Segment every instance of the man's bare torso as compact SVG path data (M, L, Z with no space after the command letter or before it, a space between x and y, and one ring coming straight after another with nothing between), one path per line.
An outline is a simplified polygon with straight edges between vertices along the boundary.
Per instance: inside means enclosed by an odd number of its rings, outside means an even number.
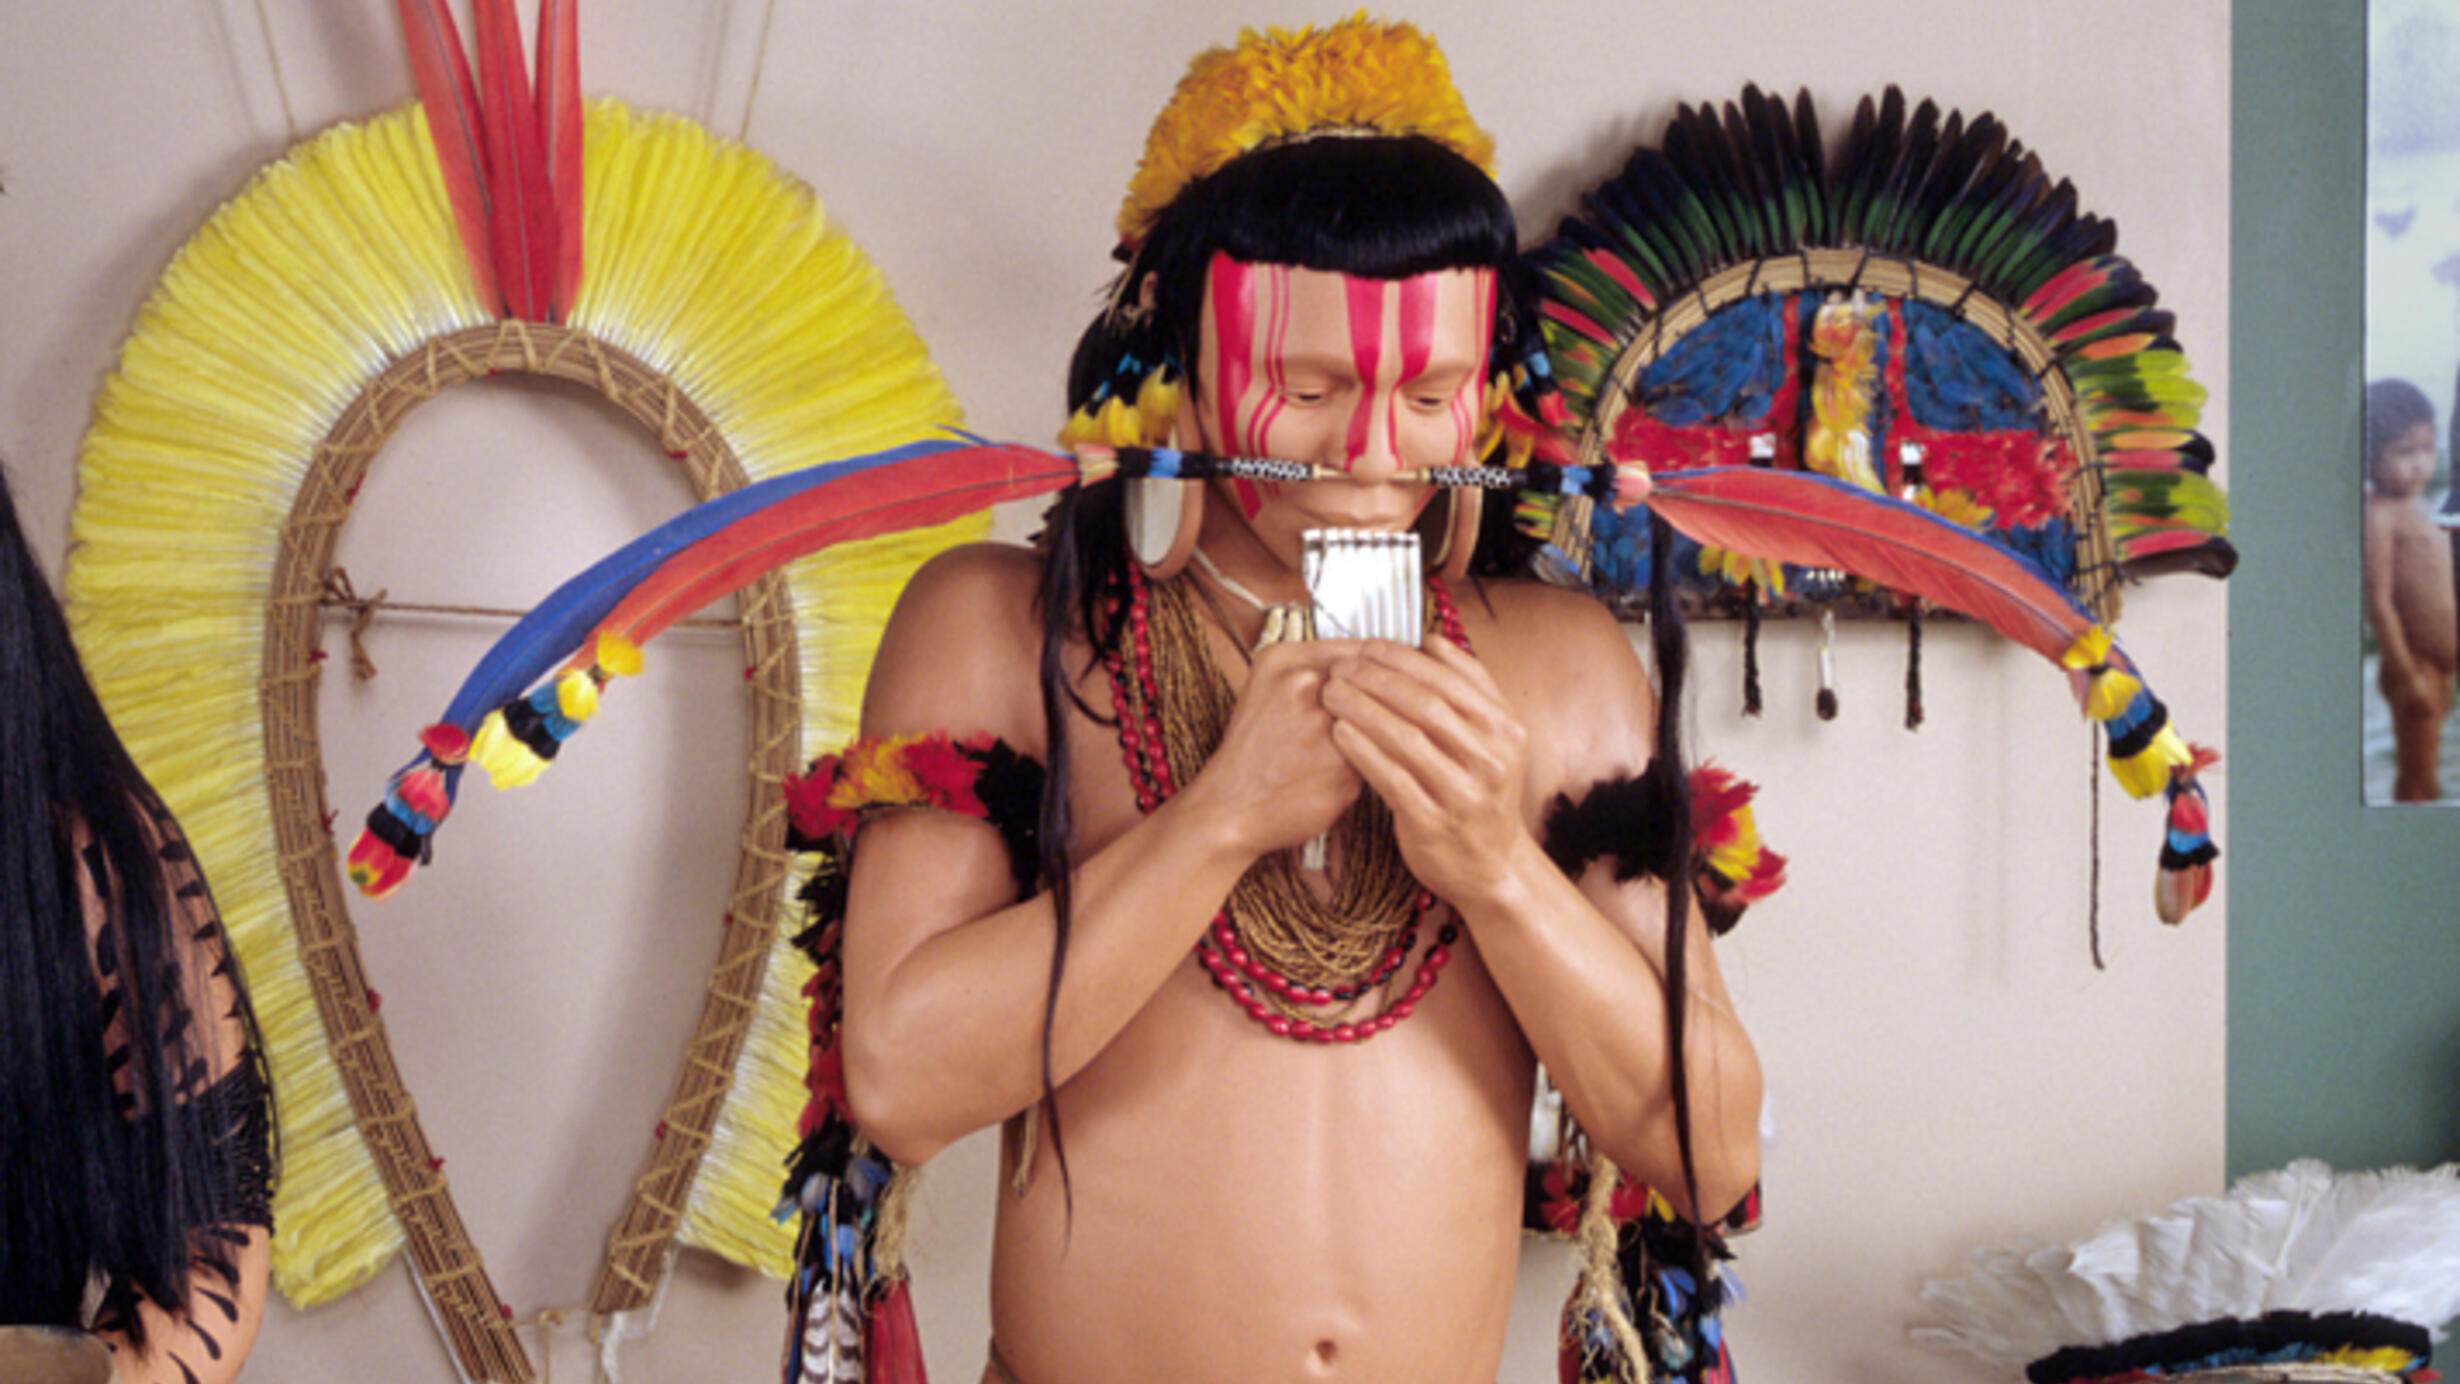
M1056 912L1048 895L1018 901L996 831L949 813L896 814L866 825L849 887L845 1043L854 1116L892 1158L919 1163L967 1132L1004 1120L1012 1173L1043 1072L1057 1084L1060 1140L1041 1128L1022 1194L1003 1181L994 1248L992 1321L1001 1358L1021 1384L1234 1380L1491 1381L1511 1305L1535 1053L1547 1053L1567 1099L1617 1164L1660 1186L1679 1180L1663 1056L1662 889L1648 880L1615 886L1602 865L1569 886L1535 845L1540 810L1557 795L1644 769L1652 694L1622 629L1577 593L1507 584L1455 593L1475 661L1352 643L1270 651L1253 679L1228 635L1213 629L1215 660L1242 693L1221 750L1150 816L1141 815L1108 711L1107 674L1069 658L1086 711L1070 711L1064 764L1073 812L1069 966L1052 1005L1047 972ZM1276 1036L1210 983L1189 952L1255 851L1298 847L1359 791L1324 729L1337 693L1347 707L1394 662L1486 687L1484 718L1508 717L1509 772L1448 786L1441 814L1419 801L1394 806L1420 832L1475 820L1479 839L1457 847L1401 838L1418 878L1469 908L1434 987L1398 1025L1362 1043L1312 1043ZM875 667L864 720L872 733L986 730L1045 760L1033 554L979 547L934 564L909 590ZM1702 1195L1728 1205L1755 1177L1756 1067L1695 920L1697 1021L1709 1027L1692 1062L1695 1126L1715 1130ZM1438 904L1404 972L1414 977L1452 912ZM1433 682L1405 676L1377 684L1399 702L1438 695ZM1386 994L1359 998L1361 1015L1383 1012Z
M1467 938L1411 1019L1368 1043L1313 1047L1270 1036L1234 1006L1190 956L1116 1039L1058 1093L1074 1201L1072 1216L1045 1136L1022 1197L1002 1190L995 1241L991 1309L1002 1360L1022 1384L1084 1384L1102 1380L1485 1381L1494 1378L1512 1297L1534 1065L1526 1041ZM1137 809L1114 731L1077 716L1070 735L1078 855L1091 854L1133 822ZM1506 639L1473 598L1461 601L1474 647ZM1244 670L1226 638L1216 637L1216 656L1234 684ZM1108 687L1098 676L1082 688L1092 706L1107 706ZM1012 1171L1020 1143L1012 1121L1002 1163Z

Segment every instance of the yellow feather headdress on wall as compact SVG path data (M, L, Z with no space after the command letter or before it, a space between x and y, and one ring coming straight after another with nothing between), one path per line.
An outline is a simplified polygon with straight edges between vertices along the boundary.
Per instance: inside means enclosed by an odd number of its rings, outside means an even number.
M108 714L184 828L211 879L264 1028L282 1125L274 1285L303 1307L348 1293L406 1247L465 1378L518 1382L537 1378L459 1215L399 1073L355 942L327 820L316 716L322 582L360 479L401 417L452 383L500 371L551 375L594 390L654 433L705 495L952 427L958 407L879 274L803 185L760 154L685 120L600 101L586 108L586 195L574 204L589 253L561 323L504 319L479 290L421 109L414 105L312 137L269 166L198 230L163 273L102 388L81 458L66 595L73 630ZM802 985L812 971L774 919L800 882L783 863L783 796L772 787L745 825L745 846L724 947L686 1067L709 1076L678 1099L614 1234L591 1309L618 1333L646 1312L677 1242L782 1275L793 1236L768 1215L802 1095ZM756 759L764 775L800 765L799 739L831 745L848 737L882 623L910 571L938 549L988 532L981 517L851 544L796 563L747 612Z

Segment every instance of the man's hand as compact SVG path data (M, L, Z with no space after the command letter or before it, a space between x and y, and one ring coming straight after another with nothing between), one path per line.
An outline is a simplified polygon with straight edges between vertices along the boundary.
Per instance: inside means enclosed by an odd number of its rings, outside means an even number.
M1369 642L1334 668L1321 700L1334 719L1331 742L1392 810L1399 847L1412 872L1428 889L1460 908L1503 882L1511 855L1529 841L1522 813L1528 734L1491 677L1472 655L1439 638L1422 650L1384 641Z
M1234 829L1255 856L1298 845L1329 830L1356 800L1362 788L1360 775L1332 740L1334 720L1324 700L1332 669L1358 657L1362 646L1356 641L1317 641L1269 644L1257 654L1219 747L1190 788L1210 798L1215 809L1228 813Z

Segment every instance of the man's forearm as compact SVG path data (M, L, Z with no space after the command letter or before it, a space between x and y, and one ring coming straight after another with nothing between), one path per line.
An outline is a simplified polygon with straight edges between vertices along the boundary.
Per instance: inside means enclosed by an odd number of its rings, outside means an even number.
M1594 871L1595 888L1624 890L1620 899L1638 919L1637 936L1612 922L1584 889L1562 875L1531 841L1491 896L1463 910L1471 934L1528 1039L1591 1140L1621 1167L1652 1184L1681 1208L1687 1200L1668 1040L1668 994L1662 950L1663 890L1651 880L1613 887L1603 866ZM1716 1216L1745 1195L1758 1178L1761 1074L1756 1052L1726 991L1699 907L1694 906L1685 937L1685 1083L1702 1216Z

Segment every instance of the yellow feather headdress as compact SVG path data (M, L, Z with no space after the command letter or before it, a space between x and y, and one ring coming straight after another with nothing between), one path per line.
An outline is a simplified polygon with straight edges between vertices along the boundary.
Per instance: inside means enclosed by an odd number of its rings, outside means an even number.
M1493 142L1470 116L1436 44L1413 25L1372 20L1362 13L1324 28L1243 30L1236 47L1211 49L1196 58L1155 123L1116 223L1124 246L1139 246L1158 215L1188 186L1246 152L1287 139L1336 132L1426 136L1492 174Z

